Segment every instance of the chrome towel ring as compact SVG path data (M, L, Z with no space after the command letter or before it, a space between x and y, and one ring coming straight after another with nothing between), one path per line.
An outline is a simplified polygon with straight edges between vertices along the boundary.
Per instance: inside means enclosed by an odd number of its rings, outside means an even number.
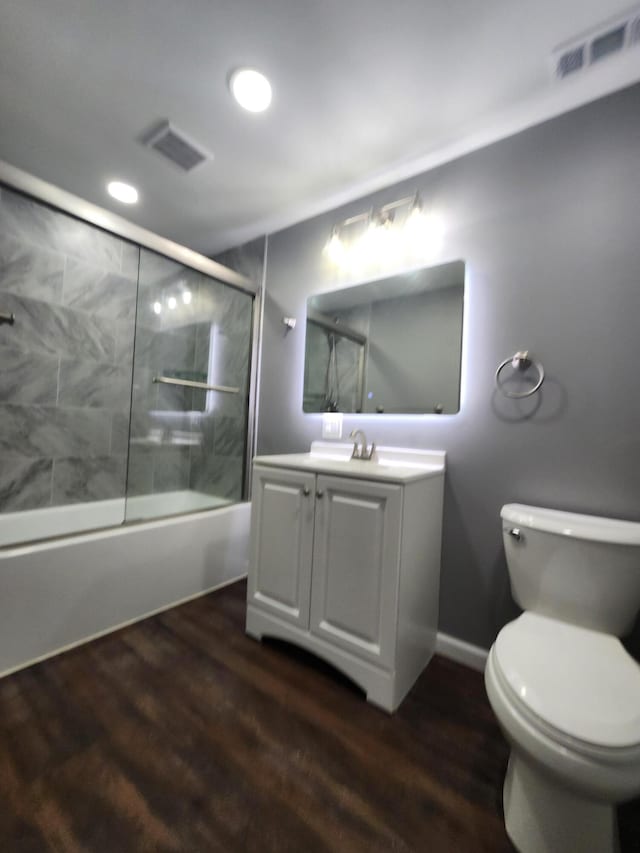
M495 384L499 391L505 396L511 398L523 398L531 396L539 390L543 383L545 375L543 367L541 363L530 358L528 351L519 351L509 358L503 361L496 370L495 377ZM539 374L537 383L530 389L523 392L512 392L505 390L504 385L499 378L502 371L509 363L514 370L524 371L533 365Z

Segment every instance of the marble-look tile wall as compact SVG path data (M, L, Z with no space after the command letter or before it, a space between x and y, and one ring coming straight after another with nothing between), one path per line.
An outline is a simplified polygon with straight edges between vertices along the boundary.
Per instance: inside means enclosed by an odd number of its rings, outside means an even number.
M0 312L15 313L15 325L0 324L0 513L118 497L125 495L129 414L139 248L134 245L5 188L0 188Z
M189 489L220 498L239 501L242 497L247 422L253 301L250 296L147 250L141 250L139 281L128 492L133 495ZM158 377L185 379L239 388L238 394L202 391L153 382Z

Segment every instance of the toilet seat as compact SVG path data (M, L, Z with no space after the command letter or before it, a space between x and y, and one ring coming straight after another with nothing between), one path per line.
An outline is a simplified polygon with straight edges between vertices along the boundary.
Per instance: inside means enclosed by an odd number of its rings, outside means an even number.
M502 629L492 649L495 674L521 714L554 741L586 756L613 764L618 757L626 764L635 752L640 758L640 667L626 651L616 637L571 625L530 612L526 612Z

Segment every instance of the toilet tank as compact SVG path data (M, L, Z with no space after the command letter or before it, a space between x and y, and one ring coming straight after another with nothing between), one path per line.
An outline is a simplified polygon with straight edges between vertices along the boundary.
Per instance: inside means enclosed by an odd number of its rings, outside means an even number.
M565 512L518 504L507 504L501 510L503 537L513 597L523 609L591 629L619 636L631 631L640 606L640 523Z

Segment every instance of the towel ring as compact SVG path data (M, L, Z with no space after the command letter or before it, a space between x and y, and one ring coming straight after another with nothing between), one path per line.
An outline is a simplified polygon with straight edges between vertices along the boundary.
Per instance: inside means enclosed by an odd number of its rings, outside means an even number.
M543 383L545 375L543 367L541 363L530 358L528 351L519 351L509 358L503 361L496 370L495 379L495 384L498 389L504 396L517 399L524 398L531 396L539 390ZM535 367L539 375L537 383L529 390L522 392L512 392L505 390L504 385L500 383L499 378L502 370L510 363L514 370L525 371L532 365Z

